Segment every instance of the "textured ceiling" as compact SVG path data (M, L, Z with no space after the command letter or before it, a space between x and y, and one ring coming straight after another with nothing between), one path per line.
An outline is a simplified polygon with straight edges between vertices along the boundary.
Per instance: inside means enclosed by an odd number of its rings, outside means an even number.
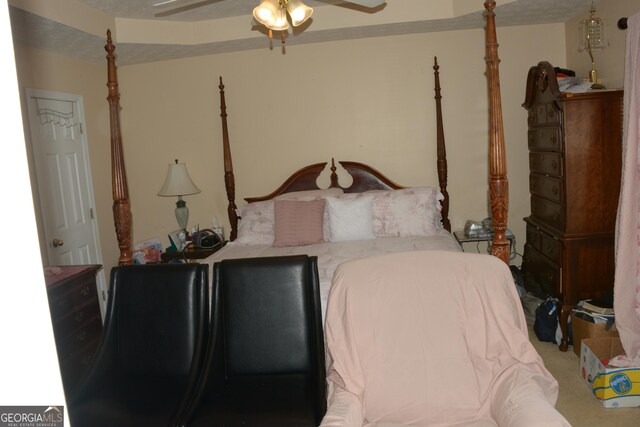
M19 9L20 2L15 1L10 9L14 42L90 61L104 61L104 36L98 36L34 13ZM251 19L251 11L259 0L200 0L201 6L164 16L156 16L152 5L160 0L79 0L87 5L116 18L136 18L150 21L193 22L245 16L249 26ZM287 45L372 37L478 28L484 28L483 12L479 11L449 19L402 21L374 25L344 26L332 29L314 30L312 25L288 39ZM137 43L117 42L118 65L123 65L243 50L268 48L269 44L263 32L254 30L250 37L225 39L220 41L191 44L151 43ZM577 15L587 15L592 0L518 0L501 6L499 0L496 10L496 21L498 26L524 25L565 22ZM311 7L359 9L333 0L320 1L304 0ZM384 7L362 13L382 13ZM389 2L401 2L405 0L386 0ZM482 1L478 0L481 8Z

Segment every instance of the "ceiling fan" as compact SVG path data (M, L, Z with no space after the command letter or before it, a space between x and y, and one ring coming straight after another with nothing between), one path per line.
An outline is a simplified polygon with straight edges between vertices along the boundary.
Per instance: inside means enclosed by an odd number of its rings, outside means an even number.
M289 27L289 18L293 26L298 26L304 23L313 14L313 9L307 6L300 0L262 0L259 5L253 9L253 16L256 21L269 29L269 35L271 39L271 30L280 31L286 31ZM153 5L155 9L164 11L162 14L174 13L185 10L191 9L223 0L165 0ZM385 0L342 0L346 3L350 3L372 9L385 3Z

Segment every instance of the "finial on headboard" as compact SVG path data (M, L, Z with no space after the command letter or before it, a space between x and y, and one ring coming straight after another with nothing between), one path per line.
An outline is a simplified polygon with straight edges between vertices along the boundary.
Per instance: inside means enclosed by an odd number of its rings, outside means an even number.
M331 166L330 171L331 169L330 182L330 187L333 188L339 187L338 178L336 171L337 169L335 165L335 161L333 157L331 160Z

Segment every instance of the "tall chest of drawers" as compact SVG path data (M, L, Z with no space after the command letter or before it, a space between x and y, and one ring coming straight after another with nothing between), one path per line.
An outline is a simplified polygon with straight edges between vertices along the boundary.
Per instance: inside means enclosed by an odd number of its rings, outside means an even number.
M96 285L96 274L101 265L79 265L55 267L45 270L45 279L54 334L63 384L67 397L71 394L87 367L98 346L103 327Z
M563 334L560 349L565 351L568 345L567 322L571 310L579 300L597 297L612 290L614 278L614 234L620 186L623 107L623 90L603 90L580 93L561 93L553 67L546 61L529 69L524 106L528 111L529 182L531 203L531 214L526 219L526 241L523 260L526 287L534 287L561 299L560 324Z

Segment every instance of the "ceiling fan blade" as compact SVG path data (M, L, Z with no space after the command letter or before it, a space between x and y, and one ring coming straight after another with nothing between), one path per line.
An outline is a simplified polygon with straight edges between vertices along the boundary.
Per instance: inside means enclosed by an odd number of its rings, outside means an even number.
M179 0L167 0L157 3L153 4L154 9L155 8L162 7L166 7Z
M385 3L385 0L343 0L344 2L349 3L355 4L369 8L374 8L379 6Z

